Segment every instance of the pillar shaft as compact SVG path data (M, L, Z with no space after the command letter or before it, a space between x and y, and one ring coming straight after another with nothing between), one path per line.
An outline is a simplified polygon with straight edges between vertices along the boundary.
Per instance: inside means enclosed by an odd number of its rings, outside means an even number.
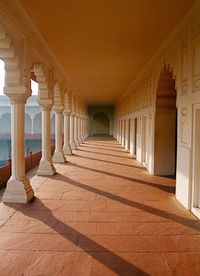
M79 115L78 120L78 140L80 144L83 142L82 137L82 130L81 126L82 122L82 119Z
M82 117L81 120L81 134L82 142L84 142L84 125L83 122L84 124L84 120Z
M72 150L76 150L77 149L75 144L74 139L75 138L74 135L75 123L74 125L75 119L75 118L74 114L71 114L70 119L70 146Z
M52 161L51 152L51 141L50 122L50 107L48 106L42 106L42 157L40 162L39 167L37 171L37 175L52 175L56 173L56 171Z
M63 150L64 154L68 155L72 155L72 152L70 146L70 113L64 113L64 143Z
M29 201L33 198L34 194L28 178L26 177L25 172L24 144L24 126L25 100L16 100L18 99L12 100L11 98L11 151L12 161L11 159L12 165L12 174L7 184L7 186L3 196L3 202L20 203L25 203Z
M75 117L74 135L74 141L76 146L79 146L80 144L78 138L78 129L79 131L78 124L78 120L79 122L78 118L79 118L77 114Z
M118 137L118 141L121 145L121 120L119 120L119 125L118 136L119 138Z
M62 128L63 116L62 111L55 111L55 150L53 158L53 161L56 163L65 163L66 161L62 148L63 147L63 143Z
M122 146L125 146L125 120L122 120Z

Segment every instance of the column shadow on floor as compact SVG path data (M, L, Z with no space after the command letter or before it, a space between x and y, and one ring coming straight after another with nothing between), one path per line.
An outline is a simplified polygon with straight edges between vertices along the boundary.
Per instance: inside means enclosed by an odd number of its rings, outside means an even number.
M76 153L76 154L73 155L79 157L77 158L82 158L86 159L91 160L102 162L110 164L113 164L122 166L134 168L146 171L146 168L141 166L132 165L120 163L115 162L106 160L99 159L95 158L82 156Z
M93 146L97 146L95 145L99 146L103 146L101 147L105 146L108 147L112 149L112 148L117 149L124 149L124 147L122 145L118 144L117 145L119 146L110 146L110 144L108 144L104 145L104 144L90 143L87 141L85 141L84 144L86 145Z
M48 208L37 198L36 200L40 202L40 207L42 207L42 210L47 212L47 216L45 217L36 211L30 212L29 208L23 206L18 211L27 216L35 219L44 223L48 226L66 239L74 244L80 248L85 252L98 261L114 272L118 275L125 275L123 276L132 275L140 275L149 276L151 275L142 270L123 258L119 256L115 253L97 243L73 228L61 221L57 219L49 208ZM12 204L5 204L7 205L12 208ZM33 201L28 204L34 204L34 199ZM60 228L63 231L59 231ZM59 223L59 228L58 226ZM53 239L52 242L53 244Z
M114 155L106 153L95 152L93 151L85 150L79 147L79 151L80 150L84 152L87 152L88 155L88 153L95 154L103 155L106 156L104 155L108 156L121 158L125 159L123 158L127 159L130 159L130 156L128 157L129 156L125 157L127 156ZM126 153L125 151L124 153Z
M189 227L199 231L200 233L200 223L198 219L194 220L190 220L175 214L172 214L166 211L161 210L147 205L145 204L130 200L126 198L104 191L101 190L97 188L89 186L85 184L81 183L61 174L57 175L53 177L55 178L66 183L66 186L69 182L69 184L82 189L96 194L112 200L123 204L143 211L172 221L177 222L181 224Z
M95 149L99 150L97 149L104 151L110 151L115 152L128 153L127 151L124 150L126 149L122 150L117 150L113 149L115 150L111 149L102 148L98 147L89 145L91 146L87 146L86 144L84 145L80 145L80 147L87 148L91 148Z
M69 165L82 169L90 170L91 171L106 175L113 177L119 178L121 179L130 181L140 183L140 184L150 186L161 190L165 192L174 194L175 192L175 187L173 186L165 186L158 184L154 184L154 183L142 180L129 177L124 176L117 174L105 171L97 169L94 169L80 165L70 162L68 162L68 166Z

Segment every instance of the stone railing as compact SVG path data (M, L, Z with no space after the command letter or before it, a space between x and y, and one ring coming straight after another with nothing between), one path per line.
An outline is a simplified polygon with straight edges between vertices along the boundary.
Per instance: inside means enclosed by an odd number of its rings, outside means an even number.
M28 171L35 167L39 164L42 154L42 152L41 151L33 153L31 151L29 156L25 157L25 170ZM11 160L9 160L8 163L9 164L2 167L0 167L0 188L4 186L10 177L11 175L12 169L11 164ZM51 145L51 154L53 155L55 149L55 145Z

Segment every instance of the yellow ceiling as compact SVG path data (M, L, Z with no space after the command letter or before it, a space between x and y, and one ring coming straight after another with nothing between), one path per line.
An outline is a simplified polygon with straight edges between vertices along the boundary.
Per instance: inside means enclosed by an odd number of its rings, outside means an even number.
M32 18L34 22L66 71L80 94L85 98L88 104L112 104L125 92L138 73L148 61L194 2L194 0L20 0Z

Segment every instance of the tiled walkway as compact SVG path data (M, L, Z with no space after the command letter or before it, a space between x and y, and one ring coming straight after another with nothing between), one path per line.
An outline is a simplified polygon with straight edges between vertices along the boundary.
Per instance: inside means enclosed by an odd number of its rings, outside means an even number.
M174 194L175 180L151 176L134 160L124 150L115 140L98 138L89 139L75 151L73 156L68 158L68 163L57 166L58 174L49 178L33 176L31 180L36 192L36 199L27 205L0 205L0 275L27 275L69 276L106 275L182 275L200 275L200 224L196 218L176 201Z

